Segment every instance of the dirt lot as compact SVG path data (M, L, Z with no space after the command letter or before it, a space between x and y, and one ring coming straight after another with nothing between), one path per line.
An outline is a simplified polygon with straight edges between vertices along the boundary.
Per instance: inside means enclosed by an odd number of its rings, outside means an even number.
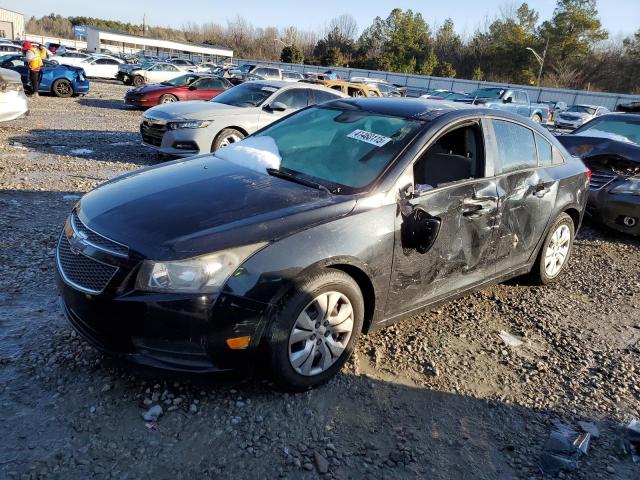
M72 332L58 309L53 279L55 242L65 218L79 195L114 175L161 161L139 143L137 131L140 113L122 106L125 86L95 82L90 95L79 99L39 98L31 102L31 116L0 127L0 430L0 478L317 478L542 479L536 465L555 418L578 428L577 421L595 421L600 430L575 472L560 475L572 479L639 479L640 467L619 451L617 426L640 414L640 241L594 227L582 228L568 274L560 284L546 288L530 287L517 282L496 286L363 338L354 357L337 378L325 387L298 395L279 394L257 379L229 385L141 372L100 355ZM155 431L146 428L141 414L156 401L165 409ZM525 340L520 347L508 347L497 334L503 329Z

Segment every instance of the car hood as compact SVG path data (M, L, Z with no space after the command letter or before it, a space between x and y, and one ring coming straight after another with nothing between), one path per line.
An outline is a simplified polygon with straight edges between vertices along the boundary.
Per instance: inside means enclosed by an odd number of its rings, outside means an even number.
M159 91L170 89L175 89L182 88L176 86L168 85L164 85L160 83L156 83L148 85L134 88L129 91L135 93L148 94Z
M211 155L177 161L134 172L107 182L84 196L77 207L81 221L96 232L128 246L132 252L145 258L167 260L192 257L231 247L261 242L271 242L312 225L319 224L347 214L354 208L355 200L351 196L336 195L278 178L231 163Z
M239 115L248 113L257 107L237 107L209 101L186 101L157 106L150 109L145 112L145 117L161 120L173 120L177 119L196 120L207 120L213 117L221 115Z
M584 160L591 159L597 157L615 157L640 164L640 145L601 136L589 136L586 131L584 134L578 134L560 135L557 138L572 155L578 156Z
M580 119L584 119L592 117L592 115L587 113L586 113L565 112L564 112L560 114L560 117L570 119L576 119L576 120Z

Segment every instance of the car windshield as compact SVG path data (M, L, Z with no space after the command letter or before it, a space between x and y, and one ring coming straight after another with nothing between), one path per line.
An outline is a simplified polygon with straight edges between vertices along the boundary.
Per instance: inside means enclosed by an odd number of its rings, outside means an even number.
M7 54L0 56L0 63L4 62L11 59L20 57L20 55L16 55L15 53L9 53L11 54Z
M453 92L455 93L451 93L444 96L444 99L449 100L460 100L468 98L468 94L458 93Z
M280 171L315 181L326 186L334 191L338 188L361 189L371 184L414 137L420 128L424 125L423 121L371 113L358 110L340 108L335 103L328 106L318 106L307 109L261 131L255 138L266 137L271 138L277 147L280 163Z
M566 110L566 112L580 113L592 115L595 114L596 109L591 107L576 105L575 105Z
M247 73L256 65L249 64L245 64L236 69L238 70L242 73Z
M469 94L468 97L473 98L485 98L496 99L501 97L505 90L503 89L495 89L491 88L489 89L479 89Z
M239 107L255 107L259 106L279 88L270 85L258 82L249 82L241 84L222 93L210 100L211 102L224 104Z
M640 146L640 120L623 118L611 118L601 117L595 119L579 128L572 133L583 136L602 137L607 138L628 143L632 143Z
M185 74L187 75L180 76L170 80L161 82L162 85L169 86L173 86L177 87L189 85L194 81L200 77L198 75L190 74Z

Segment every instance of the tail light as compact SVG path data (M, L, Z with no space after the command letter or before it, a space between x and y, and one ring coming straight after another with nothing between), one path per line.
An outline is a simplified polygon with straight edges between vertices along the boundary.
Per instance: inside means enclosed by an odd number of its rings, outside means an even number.
M587 167L586 173L587 177L588 183L590 183L592 175L592 174L591 170Z

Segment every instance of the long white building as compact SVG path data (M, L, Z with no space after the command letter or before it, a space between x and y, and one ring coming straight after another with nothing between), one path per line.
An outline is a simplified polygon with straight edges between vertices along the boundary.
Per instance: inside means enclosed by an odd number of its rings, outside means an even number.
M161 57L166 57L176 55L194 57L200 57L204 60L221 60L233 57L233 50L225 47L195 44L157 39L87 26L87 49L92 52L98 52L102 49L107 49L114 52L122 52L141 51Z

